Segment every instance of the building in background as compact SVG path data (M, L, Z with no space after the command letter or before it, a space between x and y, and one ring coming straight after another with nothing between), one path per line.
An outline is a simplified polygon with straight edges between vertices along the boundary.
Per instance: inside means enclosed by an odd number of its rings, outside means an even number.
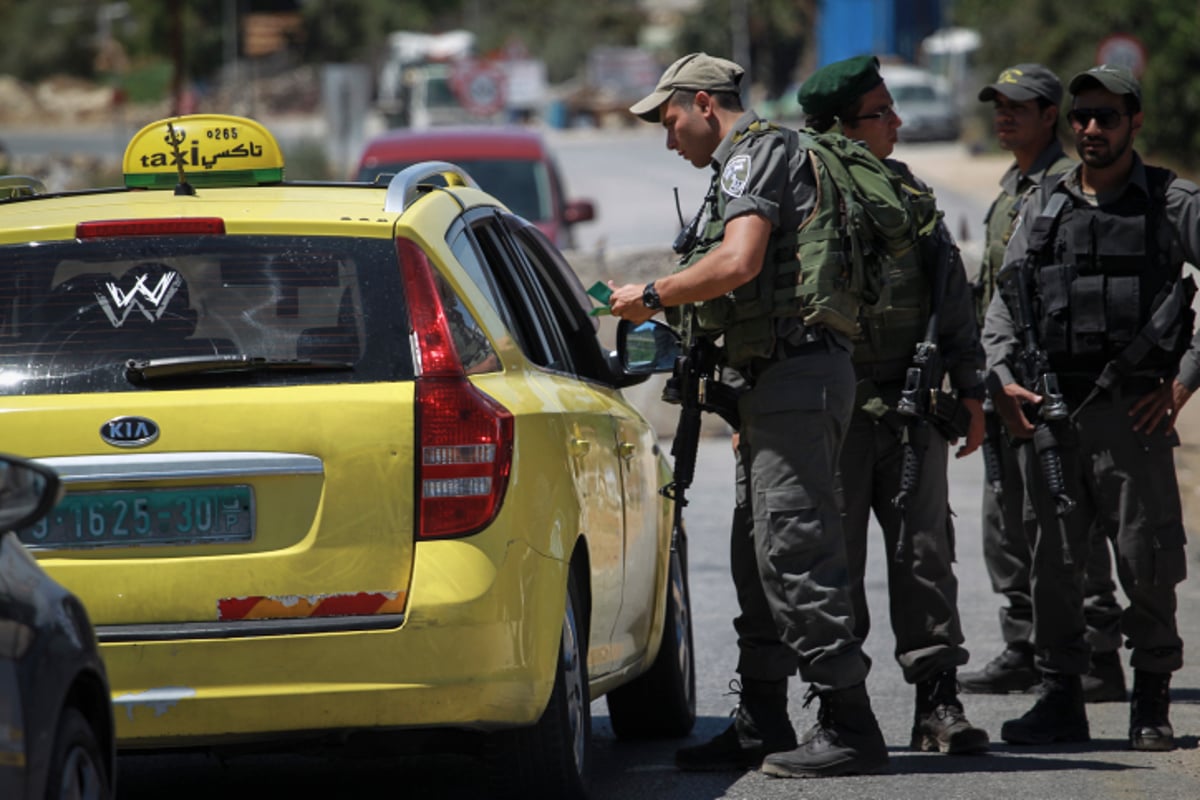
M818 21L816 66L820 67L843 59L865 54L894 55L907 62L916 62L921 41L942 26L945 0L822 0L818 6Z

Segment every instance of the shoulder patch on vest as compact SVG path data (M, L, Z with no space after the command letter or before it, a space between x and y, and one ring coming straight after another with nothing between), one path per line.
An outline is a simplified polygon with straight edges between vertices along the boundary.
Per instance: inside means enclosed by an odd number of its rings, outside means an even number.
M749 155L743 154L732 157L726 164L723 170L720 184L723 191L731 197L739 197L743 195L747 187L751 169L751 159Z

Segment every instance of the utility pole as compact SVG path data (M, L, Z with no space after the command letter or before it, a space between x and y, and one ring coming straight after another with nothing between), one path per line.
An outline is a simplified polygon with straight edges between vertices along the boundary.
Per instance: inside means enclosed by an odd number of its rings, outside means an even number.
M185 63L184 52L183 19L183 11L182 0L171 0L171 35L173 62L172 87L172 116L177 116L181 113Z
M743 106L749 107L750 95L750 87L753 80L753 73L751 61L749 26L749 0L732 0L730 7L730 14L731 48L732 60L742 66L746 71L746 78L741 90Z

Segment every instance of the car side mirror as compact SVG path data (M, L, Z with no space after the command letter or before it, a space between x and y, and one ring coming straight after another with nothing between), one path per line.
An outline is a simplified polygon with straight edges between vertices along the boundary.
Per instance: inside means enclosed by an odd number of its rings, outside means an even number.
M595 208L593 202L589 200L572 200L566 204L563 213L564 222L568 225L572 225L583 222L590 221L595 219Z
M623 370L631 375L646 375L673 372L676 360L682 353L681 343L677 334L666 324L651 319L637 324L621 319L617 331L617 356Z
M0 455L0 531L9 531L23 529L33 524L51 511L61 498L63 484L54 470L29 460L7 455Z

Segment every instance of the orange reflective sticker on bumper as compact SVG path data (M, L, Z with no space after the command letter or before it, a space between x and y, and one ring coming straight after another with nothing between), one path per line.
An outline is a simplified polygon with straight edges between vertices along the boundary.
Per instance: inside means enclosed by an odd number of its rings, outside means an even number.
M333 595L224 598L218 601L218 619L223 621L345 616L362 616L403 612L406 600L405 592L361 592Z

